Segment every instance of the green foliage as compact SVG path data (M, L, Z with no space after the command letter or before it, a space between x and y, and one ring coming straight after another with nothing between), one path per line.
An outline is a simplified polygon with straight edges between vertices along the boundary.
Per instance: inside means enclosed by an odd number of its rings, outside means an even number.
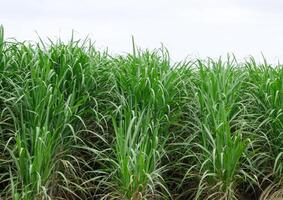
M281 65L275 66L268 65L266 61L262 64L257 64L253 58L239 64L234 57L229 56L225 59L214 60L210 59L172 63L167 50L163 47L153 51L137 49L133 43L133 54L111 56L106 52L97 51L90 40L76 40L72 37L66 44L60 41L44 43L41 39L39 43L11 41L4 40L4 30L1 25L0 30L0 199L28 200L37 199L123 199L127 200L160 199L241 199L258 198L261 191L265 190L261 196L266 199L282 187L283 163L283 69Z
M261 65L257 65L253 58L246 64L249 75L249 85L250 95L254 105L249 112L253 114L255 119L253 123L256 124L254 139L259 147L259 157L260 157L258 165L265 169L269 172L273 179L275 179L280 182L282 181L283 169L282 155L283 141L283 69L281 65L275 68L265 63Z

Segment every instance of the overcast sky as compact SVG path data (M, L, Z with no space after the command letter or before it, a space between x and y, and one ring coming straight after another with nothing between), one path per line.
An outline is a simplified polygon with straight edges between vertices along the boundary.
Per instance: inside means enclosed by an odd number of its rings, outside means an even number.
M244 58L250 55L260 58L262 52L270 62L275 62L279 59L283 63L283 1L279 0L178 0L171 1L163 0L79 0L75 1L71 0L0 0L0 23L5 26L6 37L13 37L19 40L37 40L37 33L43 38L48 36L54 38L59 36L64 39L70 38L72 29L75 29L77 38L89 35L99 49L109 48L111 53L121 53L131 51L131 34L135 37L136 43L143 48L157 48L163 43L169 50L172 58L177 61L186 57L217 57L232 52L239 58Z

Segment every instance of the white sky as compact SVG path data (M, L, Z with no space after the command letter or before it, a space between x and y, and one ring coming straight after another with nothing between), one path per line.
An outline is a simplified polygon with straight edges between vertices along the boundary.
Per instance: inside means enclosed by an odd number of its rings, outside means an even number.
M133 35L138 46L151 49L160 47L162 42L168 48L174 61L188 57L217 57L232 52L240 59L252 55L260 59L262 52L270 62L283 61L283 1L277 0L180 0L173 1L161 0L76 0L6 0L0 0L0 24L4 24L6 37L13 37L19 40L37 40L36 30L42 38L49 36L53 38L59 36L64 39L69 39L73 28L76 32L77 38L82 38L88 35L94 40L99 49L109 48L112 53L131 52L131 35Z

